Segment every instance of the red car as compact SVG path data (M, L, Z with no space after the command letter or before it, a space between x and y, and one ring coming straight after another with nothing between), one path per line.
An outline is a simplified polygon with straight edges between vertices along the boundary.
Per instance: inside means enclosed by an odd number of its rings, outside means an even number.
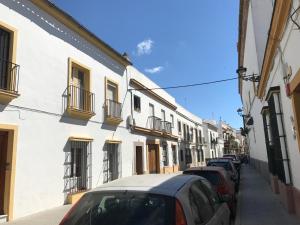
M236 212L236 205L235 188L235 184L231 179L229 175L223 167L212 166L209 166L205 167L193 167L188 169L183 172L183 174L196 175L206 178L212 185L215 190L224 201L226 198L226 201L230 209L232 217L234 217Z

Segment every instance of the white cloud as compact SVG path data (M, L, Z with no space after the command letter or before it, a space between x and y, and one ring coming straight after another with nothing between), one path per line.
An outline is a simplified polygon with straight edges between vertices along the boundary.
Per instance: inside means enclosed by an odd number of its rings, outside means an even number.
M140 57L140 55L149 54L151 53L154 42L150 39L147 39L143 41L138 44L137 45L137 53Z
M162 71L163 69L163 67L161 66L156 66L158 67L151 68L147 68L146 67L145 72L152 74L158 73Z

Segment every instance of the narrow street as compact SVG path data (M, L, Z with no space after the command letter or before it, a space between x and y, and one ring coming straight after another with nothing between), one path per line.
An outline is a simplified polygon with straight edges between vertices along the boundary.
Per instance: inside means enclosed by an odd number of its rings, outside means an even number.
M247 165L242 168L241 181L241 185L239 194L238 199L238 209L236 218L235 225L296 225L300 224L296 217L288 213L280 202L278 196L272 192L271 188L265 179L254 169Z

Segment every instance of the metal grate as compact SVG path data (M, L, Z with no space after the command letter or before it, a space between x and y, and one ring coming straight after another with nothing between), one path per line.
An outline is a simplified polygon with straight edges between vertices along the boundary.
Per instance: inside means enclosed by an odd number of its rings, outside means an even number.
M118 118L122 118L121 114L122 108L122 104L113 100L107 99L106 100L106 116L109 117Z
M106 183L112 181L121 177L122 175L122 169L121 158L122 160L121 152L121 148L120 144L112 143L106 143L103 149L104 153L103 162L103 183Z
M92 146L91 142L81 141L69 141L66 153L65 160L65 167L66 165L65 174L65 186L64 191L68 193L74 193L84 191L90 189L92 186Z

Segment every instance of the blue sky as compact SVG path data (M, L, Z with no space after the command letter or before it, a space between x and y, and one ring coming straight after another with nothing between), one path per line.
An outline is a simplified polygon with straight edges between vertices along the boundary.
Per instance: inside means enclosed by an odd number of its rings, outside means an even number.
M51 0L58 6L67 12L107 43L121 53L125 52L129 54L134 65L162 87L168 86L197 83L234 77L237 66L238 8L238 0L225 1L221 0L146 0L89 0L85 1L79 0ZM203 118L210 119L217 119L221 118L236 128L242 127L242 122L236 111L241 105L237 81L230 81L224 83L188 88L168 90L168 92L176 98L177 102L193 113Z

